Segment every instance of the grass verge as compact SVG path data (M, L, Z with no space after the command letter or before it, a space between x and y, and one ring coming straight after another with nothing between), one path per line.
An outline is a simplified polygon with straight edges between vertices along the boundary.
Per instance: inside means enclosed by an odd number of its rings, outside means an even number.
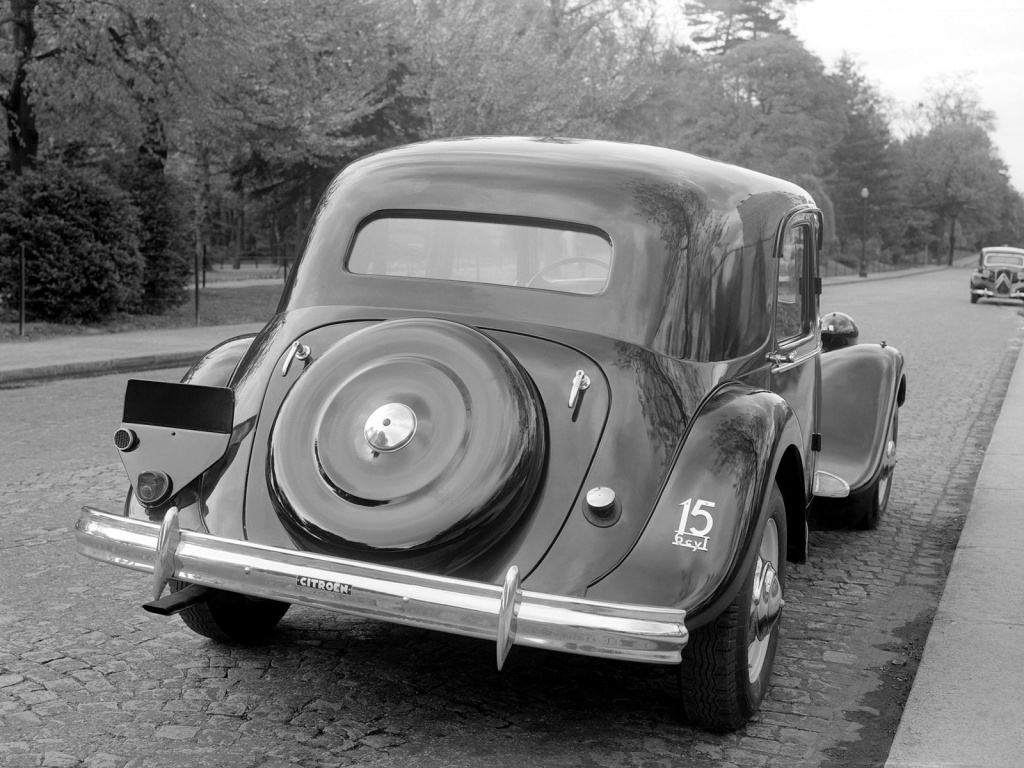
M40 322L26 322L24 336L19 336L19 326L16 314L8 311L0 315L0 342L15 343L62 336L105 333L114 333L157 328L192 327L195 323L195 309L194 292L188 291L181 305L167 313L155 316L119 314L101 323L91 324L67 324ZM200 323L204 326L236 324L268 321L275 311L283 289L280 281L267 285L250 285L234 287L221 287L211 286L200 290L199 309Z

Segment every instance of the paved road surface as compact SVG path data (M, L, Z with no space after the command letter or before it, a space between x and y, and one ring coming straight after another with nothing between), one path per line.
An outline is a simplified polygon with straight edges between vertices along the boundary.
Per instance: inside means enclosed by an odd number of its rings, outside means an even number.
M906 279L827 287L822 309L846 309L860 321L863 341L885 338L908 355L909 398L900 420L900 460L888 518L877 531L813 534L810 563L791 568L783 638L771 692L762 712L742 733L715 736L689 727L676 716L674 679L662 668L597 661L515 647L503 672L493 670L493 648L487 643L293 608L268 646L252 648L223 647L194 635L180 623L141 612L149 582L141 576L84 560L74 553L72 529L81 503L117 508L126 487L109 436L118 424L124 377L85 379L0 391L3 439L0 443L0 766L115 768L165 766L547 766L862 766L883 764L941 588L983 452L1022 336L1018 305L968 304L965 272L943 272ZM180 370L155 374L173 381Z

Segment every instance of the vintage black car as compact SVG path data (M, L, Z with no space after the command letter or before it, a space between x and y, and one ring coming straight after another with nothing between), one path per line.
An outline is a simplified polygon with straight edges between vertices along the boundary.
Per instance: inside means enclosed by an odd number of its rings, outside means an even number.
M1024 299L1024 249L1004 246L983 248L979 254L978 266L973 272L970 279L970 303L977 303L980 298L1013 299Z
M494 641L499 670L513 645L673 666L680 673L682 710L690 721L714 729L737 729L750 718L767 691L784 603L786 562L805 560L809 527L874 526L885 511L896 455L898 408L905 396L903 358L891 345L859 344L853 320L835 312L818 325L822 215L804 190L778 179L671 150L614 143L543 138L480 138L419 144L378 153L349 165L328 188L275 316L259 335L228 340L193 366L180 384L132 380L115 440L132 486L124 510L116 515L85 507L77 526L81 554L153 575L151 611L181 615L191 629L220 641L249 641L270 630L293 603Z

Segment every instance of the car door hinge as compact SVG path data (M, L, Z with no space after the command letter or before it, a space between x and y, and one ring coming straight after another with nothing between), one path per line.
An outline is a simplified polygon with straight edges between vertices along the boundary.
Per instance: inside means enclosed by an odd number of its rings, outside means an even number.
M819 433L813 433L811 441L811 450L814 452L820 452L822 444L822 435Z

